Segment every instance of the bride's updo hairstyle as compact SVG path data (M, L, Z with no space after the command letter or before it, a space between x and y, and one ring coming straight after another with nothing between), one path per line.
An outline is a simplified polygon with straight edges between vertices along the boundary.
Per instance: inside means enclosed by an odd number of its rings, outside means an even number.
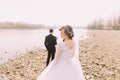
M68 38L72 40L73 36L74 38L74 33L72 27L69 25L65 25L67 26L62 26L59 30L59 31L64 30L64 32L68 37Z

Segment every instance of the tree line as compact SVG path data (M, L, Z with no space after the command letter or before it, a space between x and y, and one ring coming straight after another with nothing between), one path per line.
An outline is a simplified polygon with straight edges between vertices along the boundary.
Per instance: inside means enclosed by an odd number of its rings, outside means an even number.
M48 28L44 25L38 24L32 24L19 22L13 23L15 22L0 22L0 28L3 29L43 29Z
M102 18L97 19L87 25L87 28L90 29L101 29L114 30L120 30L120 16L115 16L113 17L109 18L111 19L106 20Z

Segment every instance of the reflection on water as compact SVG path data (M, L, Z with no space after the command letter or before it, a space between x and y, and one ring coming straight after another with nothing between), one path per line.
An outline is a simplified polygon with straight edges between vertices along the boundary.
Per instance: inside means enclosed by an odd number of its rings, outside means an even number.
M0 29L0 64L5 62L9 59L15 57L15 55L19 55L20 54L25 53L25 51L29 50L35 47L38 47L45 48L44 45L44 37L49 34L48 30L39 30L41 29L37 30L24 30L20 29L22 30L8 29ZM74 30L76 39L78 37L79 39L83 39L86 38L86 30L85 30L77 29L79 30ZM54 32L54 35L58 37L58 42L61 41L62 41L60 37L60 33L59 30L56 29Z

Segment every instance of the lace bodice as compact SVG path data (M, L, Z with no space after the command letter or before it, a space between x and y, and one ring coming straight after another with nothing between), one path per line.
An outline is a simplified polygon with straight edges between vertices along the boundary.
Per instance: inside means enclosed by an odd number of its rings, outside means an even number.
M72 49L70 49L66 46L64 42L62 42L58 45L56 54L59 53L60 54L59 57L59 61L67 61L67 62L71 60L72 59L72 55L76 54L75 53L76 46L75 42Z

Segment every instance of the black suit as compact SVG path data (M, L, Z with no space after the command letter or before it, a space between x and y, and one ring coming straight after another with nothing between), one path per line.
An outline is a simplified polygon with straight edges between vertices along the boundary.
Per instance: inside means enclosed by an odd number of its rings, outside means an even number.
M51 62L54 58L56 50L55 45L57 45L57 38L51 34L49 34L49 35L45 37L45 43L44 41L45 46L48 51L47 63L46 65L47 67L50 61L50 57L51 58Z

